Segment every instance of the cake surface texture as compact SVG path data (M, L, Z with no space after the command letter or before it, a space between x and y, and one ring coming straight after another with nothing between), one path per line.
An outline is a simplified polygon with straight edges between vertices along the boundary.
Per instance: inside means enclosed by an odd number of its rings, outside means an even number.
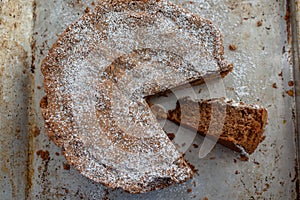
M65 30L50 50L43 62L41 68L44 78L44 88L46 95L40 103L45 123L45 128L48 135L55 144L62 148L64 156L71 165L86 177L112 188L121 188L131 193L141 193L166 187L175 183L180 183L192 177L193 172L159 125L144 98L187 83L201 81L206 78L213 78L219 75L224 76L232 69L232 65L227 64L223 57L223 50L221 33L212 23L177 6L166 1L105 0L99 2L95 9L84 16Z
M266 109L257 105L248 105L241 102L235 102L221 98L195 101L187 97L178 100L175 109L168 112L167 117L170 120L176 123L189 128L195 130L200 134L206 136L217 138L219 143L235 151L247 154L252 154L260 143L264 140L264 130L267 123L268 114ZM182 112L188 115L187 116L183 116Z

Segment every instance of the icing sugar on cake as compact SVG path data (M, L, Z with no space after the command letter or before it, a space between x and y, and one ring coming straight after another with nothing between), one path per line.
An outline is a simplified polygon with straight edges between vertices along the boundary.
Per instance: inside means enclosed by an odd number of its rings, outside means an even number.
M232 65L228 65L224 59L221 34L211 22L188 12L177 6L166 1L105 0L100 2L96 8L68 27L51 49L42 64L42 70L46 95L41 101L41 106L47 134L57 145L61 147L68 162L84 175L93 180L114 188L121 188L132 193L140 193L165 187L172 184L182 182L192 177L193 172L159 125L144 98L190 82L201 81L205 78L212 78L218 75L224 76L232 69Z

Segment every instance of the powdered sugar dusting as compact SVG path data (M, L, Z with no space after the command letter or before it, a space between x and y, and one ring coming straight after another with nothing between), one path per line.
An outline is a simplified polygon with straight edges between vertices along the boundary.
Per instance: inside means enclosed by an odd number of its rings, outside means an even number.
M76 23L70 26L53 47L43 63L42 70L45 77L45 83L48 105L43 110L49 135L55 135L55 140L60 140L59 145L65 149L65 155L69 162L85 175L90 178L114 188L120 187L133 193L144 192L166 186L176 182L181 182L192 176L192 171L183 161L180 154L164 133L155 119L143 97L155 94L206 76L230 70L223 58L222 42L219 31L208 21L201 18L165 1L125 2L116 0L102 2L92 13L88 14Z

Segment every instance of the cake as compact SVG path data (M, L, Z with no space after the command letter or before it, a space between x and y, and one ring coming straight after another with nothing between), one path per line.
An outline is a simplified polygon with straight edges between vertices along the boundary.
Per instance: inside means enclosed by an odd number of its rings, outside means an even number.
M158 94L179 86L183 86L189 83L197 84L209 79L225 76L233 67L224 60L221 32L209 21L193 14L176 5L166 1L150 0L137 1L133 0L105 0L99 2L95 9L85 15L66 29L57 40L42 63L41 69L44 77L44 88L46 95L42 99L40 104L45 124L45 130L52 141L61 148L68 163L88 178L112 188L120 188L131 193L142 193L180 183L192 178L193 172L174 145L159 125L144 97Z
M250 105L240 102L236 102L222 98L218 98L206 100L193 100L188 97L177 100L176 109L168 111L167 116L169 120L186 127L195 130L202 135L218 139L219 143L231 149L244 154L252 154L265 137L263 134L267 121L268 116L266 108L256 105Z

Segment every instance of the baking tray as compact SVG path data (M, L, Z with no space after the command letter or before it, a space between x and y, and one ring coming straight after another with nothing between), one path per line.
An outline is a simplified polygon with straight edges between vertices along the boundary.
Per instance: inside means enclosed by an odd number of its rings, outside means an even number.
M298 150L299 108L299 76L298 47L299 1L285 0L272 1L262 0L222 0L172 1L201 16L212 20L220 29L223 34L226 59L235 64L233 72L223 79L195 87L194 90L186 90L176 91L171 95L152 100L166 108L172 108L177 97L193 94L200 98L210 98L218 95L252 104L258 104L266 107L269 113L268 125L265 132L266 138L247 162L239 160L239 155L220 145L216 145L206 157L200 159L198 155L203 138L199 136L194 137L188 130L181 129L166 121L165 126L168 132L182 132L191 136L188 144L180 148L185 154L185 158L200 171L193 179L183 184L144 194L134 195L125 193L120 190L111 190L84 177L67 164L59 149L48 138L43 127L44 124L38 102L44 94L40 64L51 46L63 30L95 5L92 0L59 0L53 1L43 0L13 1L5 0L0 2L0 42L1 46L0 59L0 128L1 132L0 143L0 199L143 199L299 199ZM213 91L224 86L224 91L220 94ZM238 48L234 51L229 50L229 45L234 45Z

